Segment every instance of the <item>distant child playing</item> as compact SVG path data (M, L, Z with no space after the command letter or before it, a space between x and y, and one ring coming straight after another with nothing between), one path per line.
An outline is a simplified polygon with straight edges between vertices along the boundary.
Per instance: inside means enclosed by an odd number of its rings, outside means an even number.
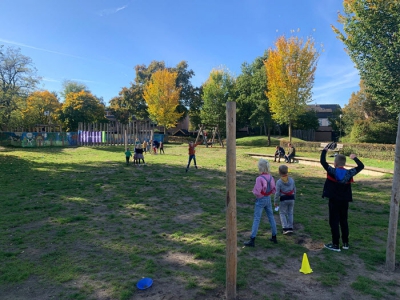
M129 163L130 157L132 157L132 153L130 151L128 147L126 153L125 151L126 161L127 166Z
M331 145L330 143L321 151L320 163L327 172L327 178L324 185L322 197L325 197L329 199L329 224L331 229L332 239L332 243L323 245L328 249L337 252L341 251L339 246L340 234L340 230L342 235L342 249L349 250L349 238L348 215L349 202L352 202L352 191L351 184L353 181L353 177L357 174L364 168L364 164L357 158L355 154L350 154L350 158L357 164L357 167L349 169L345 169L346 159L345 155L338 154L334 160L334 167L331 167L326 161L326 154Z
M190 141L188 145L189 145L189 149L188 147L189 153L189 158L188 163L186 168L186 172L188 172L190 164L192 160L194 161L194 165L197 170L197 167L195 153L195 147L201 144L201 142L196 143L196 144L191 141Z
M295 199L296 189L294 179L288 176L288 167L285 165L281 165L279 168L279 173L281 177L276 184L276 190L274 200L275 207L279 207L279 211L283 234L293 233L293 215Z
M136 163L140 165L140 160L142 160L144 165L145 163L143 153L143 149L141 144L138 144L135 149L135 151Z
M245 246L254 247L255 245L255 237L256 237L263 210L266 212L269 222L271 226L272 233L272 237L270 239L273 243L277 243L277 234L276 223L274 218L273 213L271 202L271 194L275 193L275 182L273 178L270 173L270 166L268 161L264 159L260 159L258 163L258 168L260 175L256 178L256 182L252 192L256 197L254 212L254 216L252 228L251 236L249 241L244 243Z

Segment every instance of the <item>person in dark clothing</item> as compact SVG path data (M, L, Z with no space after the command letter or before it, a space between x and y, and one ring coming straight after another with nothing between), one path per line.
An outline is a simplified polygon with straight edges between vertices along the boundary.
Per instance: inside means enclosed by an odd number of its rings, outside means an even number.
M274 156L274 163L278 157L278 161L279 163L281 158L284 158L285 155L285 151L283 147L277 146L276 145L276 150Z
M331 144L328 144L321 152L320 163L327 172L327 178L324 185L322 197L329 199L329 223L331 230L332 238L332 242L323 246L326 248L335 251L341 251L339 246L340 234L340 230L342 237L342 249L349 250L349 237L348 214L349 202L352 202L352 191L351 184L353 181L353 177L357 174L364 168L364 164L357 158L355 154L350 154L350 159L353 159L357 165L357 167L349 169L345 169L346 159L345 155L338 154L334 160L334 167L331 167L326 161L326 154Z
M295 153L295 149L290 142L289 144L288 142L288 146L287 155L284 156L285 158L286 163L291 163L293 159L294 162Z

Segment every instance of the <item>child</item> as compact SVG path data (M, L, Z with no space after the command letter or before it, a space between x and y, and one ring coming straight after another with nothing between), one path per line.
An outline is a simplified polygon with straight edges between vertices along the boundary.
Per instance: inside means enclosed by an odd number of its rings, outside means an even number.
M329 224L331 229L332 239L332 243L326 244L323 246L330 250L340 252L339 242L340 238L340 230L342 235L342 249L349 250L349 241L348 212L349 202L352 202L352 193L351 184L353 181L353 177L357 174L364 168L364 164L357 158L355 154L350 154L350 159L353 159L358 166L348 170L344 168L346 161L346 156L339 154L334 158L334 167L331 167L326 161L326 154L331 145L329 143L321 152L320 163L327 172L327 178L324 185L322 197L327 197L329 200Z
M159 142L156 140L154 140L152 145L154 154L156 155L157 154L157 150L159 146Z
M296 189L294 179L288 176L288 167L285 165L281 165L279 168L279 173L281 177L277 182L275 196L274 201L275 207L279 207L281 224L283 229L283 234L293 233L293 214L295 199Z
M138 164L138 159L137 146L135 146L134 151L133 160L133 164L135 164L133 165Z
M270 225L271 225L272 235L271 241L276 244L277 242L277 234L276 223L273 214L271 202L271 194L275 193L275 182L273 177L269 174L270 170L269 162L264 159L260 159L258 163L258 167L260 175L256 178L256 182L252 192L256 197L251 237L249 241L244 243L245 246L254 247L255 245L255 237L256 237L263 209L264 209L267 215Z
M147 153L147 148L148 144L146 140L144 140L143 145L143 149L144 153Z
M142 159L144 166L145 164L143 153L143 149L141 144L140 144L135 148L135 152L137 163L138 164L140 165L140 159L141 161Z
M189 145L189 149L188 147L189 153L189 158L188 163L186 168L186 172L188 172L189 167L192 160L194 161L194 165L197 170L197 167L195 153L195 148L196 146L201 144L201 142L196 143L196 144L191 141L190 141L188 145Z
M288 148L287 155L284 155L286 163L291 163L293 159L293 163L294 161L295 153L295 149L290 142L289 144L288 142Z
M132 157L132 153L130 151L128 147L126 153L125 151L126 161L127 166L129 163L130 157Z
M160 155L162 151L164 155L165 154L163 146L164 145L163 142L160 142L159 147L159 153Z
M280 162L280 159L283 158L284 158L285 154L285 150L281 147L280 146L276 146L276 150L274 156L274 161L275 163L277 158L278 158L278 162Z

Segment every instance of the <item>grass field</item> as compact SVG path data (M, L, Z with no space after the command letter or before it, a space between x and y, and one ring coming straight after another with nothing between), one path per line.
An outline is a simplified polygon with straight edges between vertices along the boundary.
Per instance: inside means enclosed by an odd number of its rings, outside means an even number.
M199 170L192 168L185 174L187 159L187 145L167 145L164 155L145 155L146 166L126 166L123 147L20 149L5 148L0 153L0 299L223 299L225 279L225 149L219 147L207 148L199 146L196 154ZM353 189L354 201L350 206L350 250L337 253L322 249L323 244L330 241L327 204L321 197L325 174L322 169L298 164L290 165L290 173L296 181L295 232L292 236L278 235L278 245L268 242L271 232L264 213L256 243L256 248L243 248L242 243L249 238L253 213L253 197L251 193L257 173L257 161L245 154L254 150L272 154L274 149L242 141L237 148L238 295L240 299L396 299L400 296L400 272L386 274L384 267L391 185L391 176L379 178L357 175ZM154 286L145 291L138 290L135 285L143 277L152 277ZM303 253L307 253L313 273L306 275L299 272L302 261ZM271 163L273 176L277 179L278 163ZM397 262L400 256L400 246L397 246ZM280 230L279 216L275 215Z

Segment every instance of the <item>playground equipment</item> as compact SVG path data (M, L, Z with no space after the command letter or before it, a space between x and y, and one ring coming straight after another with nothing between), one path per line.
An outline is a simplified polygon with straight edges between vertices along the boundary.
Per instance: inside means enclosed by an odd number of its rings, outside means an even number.
M218 125L213 125L199 124L199 128L195 143L197 143L200 138L201 135L203 140L202 144L206 145L206 147L211 146L211 148L213 144L218 143L221 147L225 147L222 141L218 127ZM207 133L206 128L211 128L212 133L212 137L207 140Z
M149 120L140 121L136 120L135 121L131 121L127 124L122 124L117 121L105 123L88 123L80 122L78 125L78 145L90 146L91 145L134 145L137 138L141 142L145 140L150 142L154 137L151 121Z

